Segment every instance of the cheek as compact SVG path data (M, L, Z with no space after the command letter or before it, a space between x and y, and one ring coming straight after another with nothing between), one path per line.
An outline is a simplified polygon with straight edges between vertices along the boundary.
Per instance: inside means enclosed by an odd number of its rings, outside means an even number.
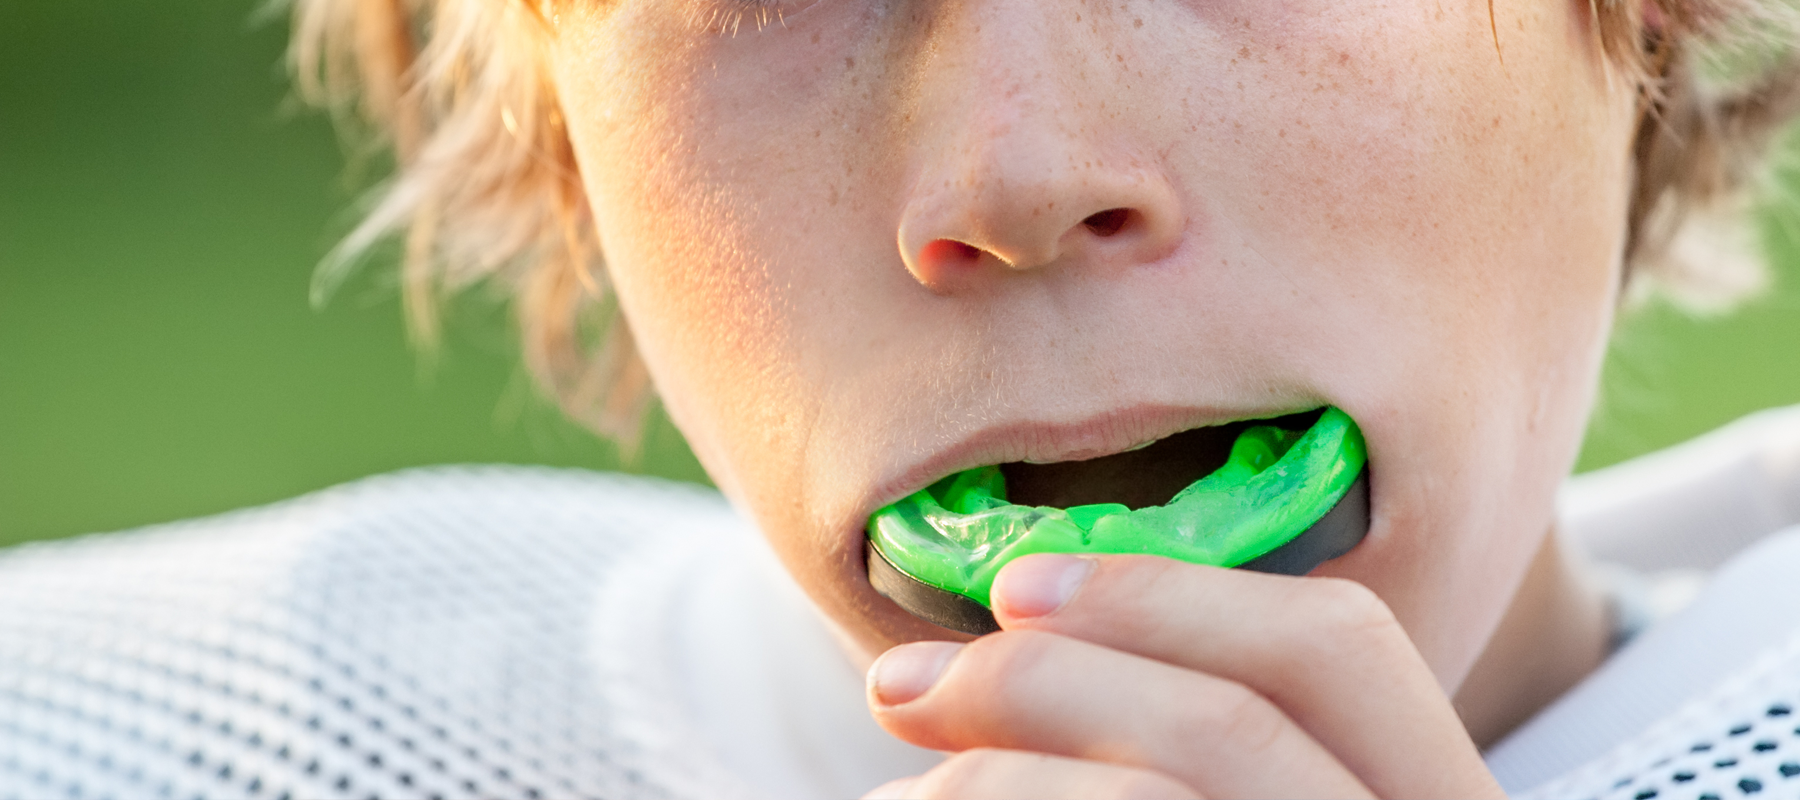
M1220 79L1179 92L1181 172L1221 239L1231 243L1250 299L1252 318L1281 320L1281 343L1259 345L1265 354L1282 345L1363 425L1371 443L1381 521L1368 546L1326 569L1374 587L1395 609L1447 686L1456 685L1485 642L1550 521L1553 493L1577 452L1615 302L1633 123L1628 89L1608 85L1587 44L1581 15L1562 8L1499 4L1500 61L1485 11L1437 16L1429 3L1335 19L1254 21L1282 35L1239 29L1218 42L1227 57Z
M704 466L728 495L741 502L743 490L716 444L716 416L692 406L709 398L765 395L784 381L778 362L763 356L768 344L788 339L768 254L741 247L745 210L757 207L737 195L742 190L699 167L694 87L709 81L709 70L694 36L655 19L655 4L627 3L616 13L566 28L557 48L556 77L613 289L667 411L684 432ZM764 404L751 409L761 417L733 427L772 436L786 426L778 409Z
M1473 420L1499 415L1522 422L1552 403L1563 421L1580 421L1613 306L1629 181L1630 93L1609 84L1586 38L1581 10L1550 4L1500 4L1493 28L1479 1L1451 14L1432 4L1409 3L1331 12L1309 9L1304 19L1257 20L1280 34L1241 30L1219 42L1231 55L1220 79L1183 95L1188 187L1252 273L1269 283L1265 296L1300 294L1312 303L1304 315L1270 305L1311 349L1314 367L1355 363L1362 374L1341 376L1384 408L1407 408L1413 426L1438 419L1447 442L1467 437Z
M721 488L768 519L800 514L798 478L814 421L830 403L831 376L852 367L841 356L878 350L890 314L867 314L869 303L908 295L908 279L893 239L892 162L872 155L896 152L888 80L869 54L889 46L871 20L879 3L823 2L789 28L729 37L697 36L669 24L654 3L625 3L620 13L562 43L558 80L616 291L667 408ZM754 465L756 479L739 478L744 465Z
M1184 105L1190 136L1200 144L1186 170L1198 184L1194 188L1232 228L1253 239L1261 255L1285 269L1324 265L1344 283L1403 278L1417 292L1473 297L1524 284L1549 291L1570 280L1590 291L1611 259L1623 210L1627 124L1623 87L1609 88L1590 57L1576 13L1553 13L1537 4L1506 4L1494 21L1501 32L1498 52L1486 13L1407 3L1281 21L1279 36L1246 31L1221 43L1233 56L1212 90Z

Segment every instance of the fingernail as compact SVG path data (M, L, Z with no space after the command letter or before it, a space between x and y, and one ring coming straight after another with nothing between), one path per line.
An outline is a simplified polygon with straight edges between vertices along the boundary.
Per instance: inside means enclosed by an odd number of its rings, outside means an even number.
M1093 559L1061 554L1036 554L1018 559L1005 567L996 578L992 592L993 601L1006 617L1029 618L1050 614L1065 605L1091 574L1096 563Z
M919 642L890 649L872 665L869 675L869 689L874 698L882 704L890 706L904 704L921 696L935 684L947 663L962 648L961 644L950 642Z

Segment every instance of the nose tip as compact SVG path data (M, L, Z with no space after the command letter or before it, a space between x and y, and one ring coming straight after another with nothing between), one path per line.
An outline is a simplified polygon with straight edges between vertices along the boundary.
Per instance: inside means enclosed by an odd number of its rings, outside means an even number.
M1072 192L1069 186L1038 186L1006 193L976 190L967 193L941 192L911 205L900 226L899 245L907 268L919 282L936 293L950 292L990 277L1039 269L1053 264L1088 265L1139 263L1158 260L1172 251L1183 227L1174 190L1165 182L1151 177L1115 175L1083 182Z

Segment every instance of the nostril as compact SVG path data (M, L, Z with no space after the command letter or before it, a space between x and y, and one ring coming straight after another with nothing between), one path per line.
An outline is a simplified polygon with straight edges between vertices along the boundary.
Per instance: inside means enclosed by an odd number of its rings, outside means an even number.
M930 242L925 246L921 256L925 261L944 264L973 263L980 259L982 251L977 247L958 241L947 239L938 239Z
M1082 224L1099 237L1110 237L1120 232L1128 223L1131 213L1130 209L1120 208L1115 208L1093 214L1083 220Z

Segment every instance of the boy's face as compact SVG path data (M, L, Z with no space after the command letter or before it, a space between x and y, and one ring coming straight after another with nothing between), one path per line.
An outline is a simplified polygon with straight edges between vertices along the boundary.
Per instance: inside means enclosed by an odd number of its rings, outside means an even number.
M753 515L811 597L866 651L942 633L872 592L863 567L863 523L874 509L957 470L990 463L1089 459L1200 426L1337 404L1361 423L1370 446L1374 526L1363 545L1320 571L1362 581L1389 602L1447 688L1455 688L1482 647L1551 521L1553 494L1579 443L1614 303L1628 182L1633 99L1602 62L1585 0L1523 0L1488 6L1484 0L618 0L559 18L553 68L617 295L668 409L722 488Z

